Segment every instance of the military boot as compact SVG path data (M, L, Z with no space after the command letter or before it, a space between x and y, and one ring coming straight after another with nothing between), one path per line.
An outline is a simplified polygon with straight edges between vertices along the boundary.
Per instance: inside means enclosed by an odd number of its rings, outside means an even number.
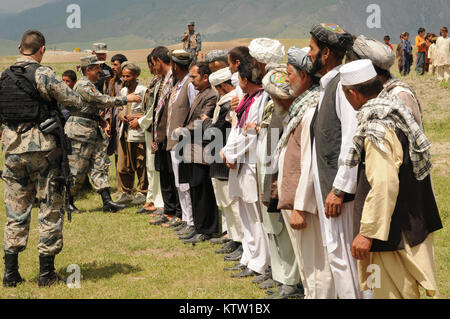
M54 262L55 256L46 256L40 255L39 258L40 266L40 270L38 279L38 283L39 287L45 287L53 285L53 284L63 282L63 281L55 272Z
M18 266L18 254L5 254L4 258L5 264L5 269L3 281L3 286L6 287L16 287L18 283L19 284L25 281L23 279L20 275L18 271L19 267Z
M78 214L82 212L76 207L74 203L74 199L72 195L69 198L69 203L68 210L73 214Z
M102 198L103 204L103 211L106 212L116 212L121 210L125 208L127 206L119 204L118 204L112 201L109 189L104 189L99 192Z

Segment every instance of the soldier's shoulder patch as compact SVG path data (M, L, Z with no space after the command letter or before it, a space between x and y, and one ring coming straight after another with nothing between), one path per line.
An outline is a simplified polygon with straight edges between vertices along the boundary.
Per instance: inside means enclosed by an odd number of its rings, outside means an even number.
M91 93L96 94L96 95L101 94L96 87L91 87L91 89L90 87Z

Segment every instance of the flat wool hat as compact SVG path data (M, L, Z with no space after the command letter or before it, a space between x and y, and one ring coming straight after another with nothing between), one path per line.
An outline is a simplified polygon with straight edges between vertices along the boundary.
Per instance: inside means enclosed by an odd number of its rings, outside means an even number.
M108 53L107 49L107 45L104 43L94 43L93 46L93 52L101 54Z
M350 86L360 84L368 81L376 77L377 77L377 73L375 69L371 60L367 59L363 59L348 63L341 67L340 71L341 83L344 86Z
M336 24L321 23L313 26L310 32L312 36L316 37L320 41L334 48L341 50L347 50L351 48L353 44L353 37L350 33L346 32L343 28Z
M210 85L214 87L219 85L230 80L231 80L232 74L229 68L228 67L219 70L211 74L210 73L209 79Z
M190 53L185 51L186 50L172 50L169 54L170 58L175 62L182 65L188 65L192 62L192 58Z
M384 70L389 70L395 62L395 55L393 51L386 45L374 39L367 38L363 35L360 35L355 41L352 48L354 52L361 59L370 59L374 65Z
M81 57L80 59L82 68L83 67L86 67L92 65L99 65L104 63L104 61L99 61L97 57L98 56L92 55L89 56Z
M259 38L252 40L249 46L249 51L251 56L257 60L258 62L267 64L272 63L280 63L283 58L285 54L284 46L277 40L273 40L268 38Z

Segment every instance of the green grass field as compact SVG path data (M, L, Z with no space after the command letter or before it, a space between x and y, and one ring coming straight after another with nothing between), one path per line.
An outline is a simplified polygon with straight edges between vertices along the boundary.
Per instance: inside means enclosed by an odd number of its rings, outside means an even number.
M115 214L105 214L101 211L102 203L99 195L90 193L77 200L77 206L87 212L73 216L73 222L64 224L64 249L56 259L57 271L63 276L69 276L66 270L69 265L76 264L80 266L82 276L80 289L71 289L63 285L42 289L37 288L37 279L39 268L37 246L38 237L37 224L37 210L34 209L27 249L19 257L21 275L28 281L15 289L6 289L0 286L0 298L143 298L165 299L216 298L240 299L245 298L265 298L265 293L252 284L250 279L231 279L228 272L223 272L223 267L232 264L224 262L222 256L214 254L215 246L207 242L193 246L184 244L176 238L172 230L148 225L148 217L135 215L136 206ZM433 179L437 201L445 228L437 232L435 238L436 268L441 298L450 298L450 234L449 229L450 213L450 111L450 96L449 83L440 83L429 74L419 77L413 72L404 79L414 86L420 98L424 116L426 132L433 144ZM52 64L56 72L60 74L65 70L74 67L73 63ZM5 211L3 201L0 202L0 233L3 233L5 222ZM149 81L150 75L145 63L141 63L143 73L141 77L144 84ZM114 172L112 163L110 178L115 192ZM3 60L0 71L7 65L8 61ZM300 41L297 46L307 45L307 41ZM2 277L4 266L1 262L0 270ZM4 184L0 182L0 194ZM3 167L3 156L1 156L1 167ZM285 45L295 44L293 40Z

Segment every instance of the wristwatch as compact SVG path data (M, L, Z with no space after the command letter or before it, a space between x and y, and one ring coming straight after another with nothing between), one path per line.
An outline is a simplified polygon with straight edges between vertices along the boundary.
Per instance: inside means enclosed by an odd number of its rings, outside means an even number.
M336 196L341 197L345 196L345 192L338 189L334 187L333 186L332 191Z

